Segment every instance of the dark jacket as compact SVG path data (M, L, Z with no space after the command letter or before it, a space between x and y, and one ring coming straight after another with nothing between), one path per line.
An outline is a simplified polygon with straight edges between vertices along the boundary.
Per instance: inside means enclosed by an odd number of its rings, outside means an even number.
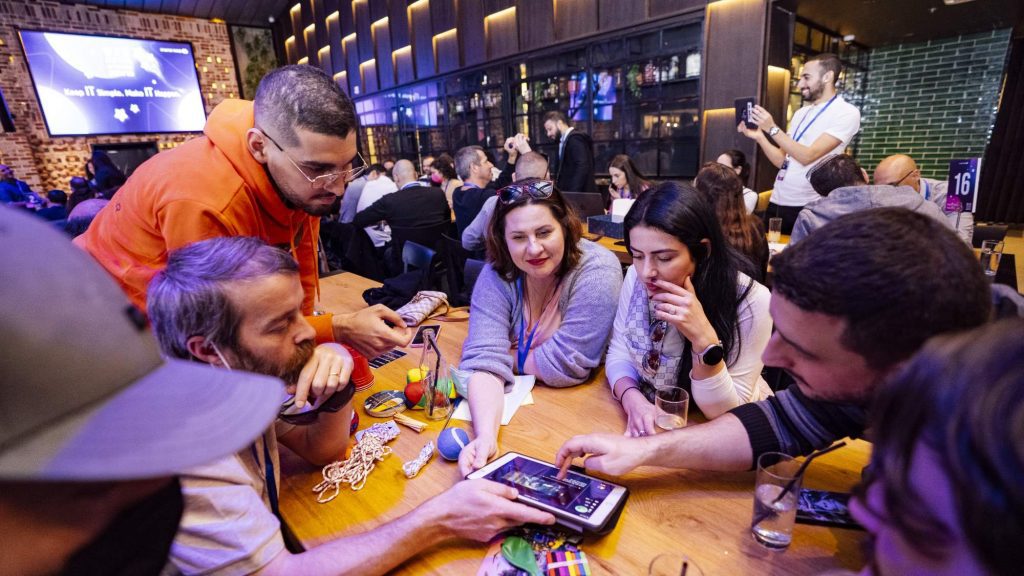
M357 227L370 226L382 220L386 221L390 226L404 228L415 228L432 226L451 221L451 215L445 194L441 189L434 186L417 185L402 189L384 196L356 215L353 220L353 225Z
M556 186L560 191L579 192L598 192L595 180L595 165L592 142L590 136L575 129L567 137L559 162L556 175Z
M495 194L497 190L511 183L515 165L511 163L507 163L498 178L490 183L484 188L465 185L455 190L452 197L452 209L454 213L458 237L461 238L463 232L472 222L480 211L487 198Z

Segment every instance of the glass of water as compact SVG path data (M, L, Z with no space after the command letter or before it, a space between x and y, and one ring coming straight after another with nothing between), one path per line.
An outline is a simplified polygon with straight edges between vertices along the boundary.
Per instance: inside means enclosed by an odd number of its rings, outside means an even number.
M995 276L998 270L999 265L1005 244L1001 241L995 240L984 240L982 244L980 255L981 264L985 274L990 277Z
M657 389L655 396L656 415L655 424L663 430L672 430L686 427L689 401L689 395L685 389L675 386Z
M767 242L772 243L779 243L781 239L782 217L773 217L768 220Z
M754 539L760 544L771 550L783 550L790 546L802 476L797 476L801 463L788 455L776 452L769 452L761 455L758 460L754 497L753 519L751 529ZM792 481L792 486L783 496L782 493Z

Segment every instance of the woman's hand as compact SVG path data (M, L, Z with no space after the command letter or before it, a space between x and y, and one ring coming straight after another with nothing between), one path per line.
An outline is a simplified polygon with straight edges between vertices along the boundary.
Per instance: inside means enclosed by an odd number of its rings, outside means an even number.
M471 442L464 447L460 453L458 462L460 471L463 477L468 476L472 472L483 467L497 452L497 442L495 437L491 436L476 436Z
M673 326L691 343L694 350L702 350L719 341L715 331L709 321L697 296L690 277L687 276L682 287L660 279L654 281L662 291L654 295L651 300L655 303L655 319L666 321Z
M619 191L614 185L609 185L609 194L612 200L616 200L622 197Z
M624 436L639 437L656 434L655 420L656 416L656 408L639 390L632 387L623 394L621 401L624 410L627 416L627 424Z

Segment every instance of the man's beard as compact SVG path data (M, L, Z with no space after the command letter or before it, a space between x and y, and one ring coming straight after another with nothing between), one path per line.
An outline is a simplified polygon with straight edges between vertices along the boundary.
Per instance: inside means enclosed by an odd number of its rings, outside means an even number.
M297 346L295 353L284 363L278 363L251 352L240 346L235 353L237 357L240 369L256 373L277 377L284 381L286 385L294 385L298 380L300 374L314 352L315 344L312 340L306 340Z
M812 102L817 102L823 94L824 86L823 84L819 84L816 88L807 87L808 95L806 98L807 101Z
M292 194L285 191L283 187L279 185L266 164L264 169L273 188L286 207L293 210L298 209L311 216L318 217L326 216L332 213L335 203L329 204L313 206L297 198Z

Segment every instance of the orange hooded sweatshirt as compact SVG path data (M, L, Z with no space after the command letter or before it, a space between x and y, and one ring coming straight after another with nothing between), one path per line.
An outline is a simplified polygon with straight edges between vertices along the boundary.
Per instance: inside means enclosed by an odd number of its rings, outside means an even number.
M119 283L135 305L145 311L148 285L155 274L165 267L169 252L196 241L219 236L253 236L289 251L299 263L301 283L304 291L303 312L316 330L318 342L334 341L330 315L311 317L318 288L317 246L319 230L319 219L286 206L272 185L263 166L253 158L246 145L246 131L254 126L253 103L241 100L225 100L212 111L204 129L204 136L193 139L172 150L162 152L140 165L75 243L96 258Z

